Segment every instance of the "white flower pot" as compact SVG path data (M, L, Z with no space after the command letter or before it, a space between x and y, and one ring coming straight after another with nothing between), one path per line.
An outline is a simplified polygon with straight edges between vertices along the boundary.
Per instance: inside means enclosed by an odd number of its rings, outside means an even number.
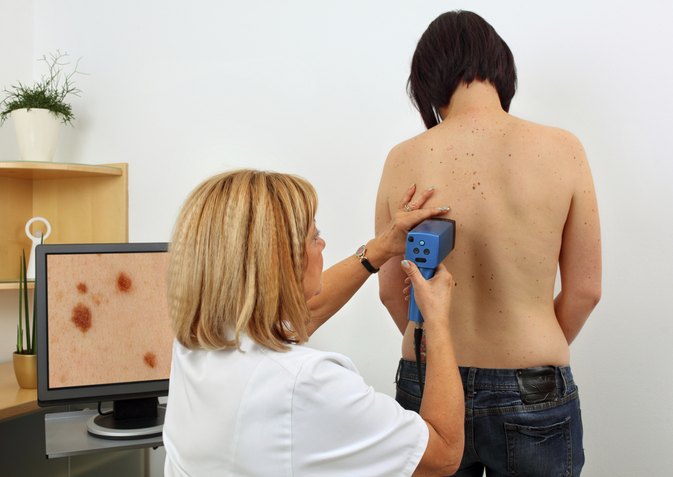
M52 161L55 153L60 125L61 117L48 110L35 108L31 109L20 109L10 112L14 123L19 150L22 160L29 161Z

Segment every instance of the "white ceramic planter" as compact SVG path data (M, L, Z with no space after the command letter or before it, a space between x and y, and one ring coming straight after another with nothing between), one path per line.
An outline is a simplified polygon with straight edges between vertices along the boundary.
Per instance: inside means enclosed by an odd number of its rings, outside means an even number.
M34 109L20 109L12 111L11 116L14 123L19 150L22 160L29 161L52 161L55 153L60 125L60 117L48 110L32 108Z

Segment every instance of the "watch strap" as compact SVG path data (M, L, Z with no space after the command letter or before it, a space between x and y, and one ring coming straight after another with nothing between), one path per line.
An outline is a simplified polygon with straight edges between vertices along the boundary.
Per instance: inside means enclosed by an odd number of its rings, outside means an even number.
M360 262L363 266L368 272L373 274L378 272L379 268L374 267L369 261L365 255L366 251L365 244L358 249L356 253L356 257L358 258Z

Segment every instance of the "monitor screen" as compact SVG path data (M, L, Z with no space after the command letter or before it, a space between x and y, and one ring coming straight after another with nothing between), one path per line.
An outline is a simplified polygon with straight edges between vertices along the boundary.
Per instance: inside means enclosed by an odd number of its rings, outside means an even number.
M76 402L119 401L167 395L173 337L168 311L167 291L168 243L124 243L120 244L75 244L41 245L36 248L36 314L38 349L38 402L41 406Z

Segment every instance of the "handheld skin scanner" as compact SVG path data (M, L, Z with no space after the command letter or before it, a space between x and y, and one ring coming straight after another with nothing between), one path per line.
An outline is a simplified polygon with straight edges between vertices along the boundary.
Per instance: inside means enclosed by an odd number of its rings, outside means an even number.
M412 261L418 266L421 273L425 279L431 278L434 274L437 267L454 248L455 240L455 221L450 219L429 219L424 221L407 233L405 259ZM412 285L410 295L408 311L408 319L416 323L417 328L421 326L423 319L414 298L414 290Z

